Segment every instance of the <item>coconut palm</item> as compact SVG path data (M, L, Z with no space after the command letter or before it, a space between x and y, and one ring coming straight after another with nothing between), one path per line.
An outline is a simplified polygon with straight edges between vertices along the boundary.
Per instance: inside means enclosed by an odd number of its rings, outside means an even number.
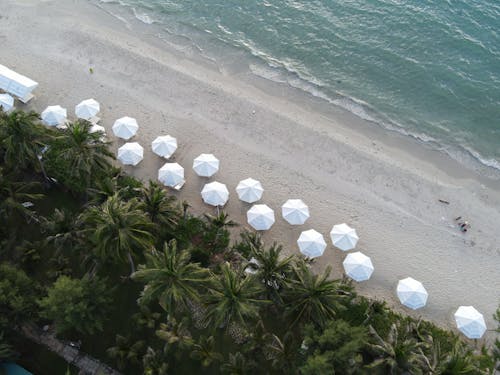
M247 360L243 354L239 352L234 353L236 354L229 353L229 359L222 365L220 369L223 374L234 375L247 375L256 373L257 368L257 364L251 360Z
M300 261L294 266L292 277L287 281L283 296L285 302L287 315L292 318L292 325L300 323L313 322L322 328L329 319L335 317L337 311L345 308L343 302L346 296L350 294L351 288L347 285L338 280L333 280L329 279L331 268L329 265L322 274L314 274L304 262Z
M295 359L297 358L298 347L294 340L293 333L289 331L280 339L277 335L273 334L270 342L266 347L267 357L271 362L273 368L284 372L285 373L296 373Z
M140 265L139 270L132 275L133 280L144 282L145 286L140 298L140 303L147 304L155 300L159 301L160 305L169 313L173 313L175 309L187 309L189 300L199 301L199 294L206 282L209 275L207 270L203 268L197 263L190 263L190 253L186 250L178 250L176 240L165 243L162 251L153 250L146 255L146 265Z
M111 168L111 160L115 158L108 148L110 143L102 140L102 135L98 132L94 133L90 132L91 127L91 123L85 120L79 120L68 125L66 129L62 130L52 143L44 158L46 159L47 171L62 183L73 191L82 192L92 185L97 180L103 177Z
M150 347L148 347L145 354L142 359L144 371L144 375L168 375L168 365L166 357L164 352L157 351Z
M225 327L232 323L244 326L250 321L258 316L259 306L269 302L259 298L263 291L262 286L258 283L254 277L245 277L233 270L228 263L221 264L221 274L214 278L205 301L208 309L207 316L208 321L212 322L215 327Z
M137 341L133 343L130 338L117 334L115 339L116 345L107 349L108 356L116 361L118 369L123 370L126 368L127 364L138 364L142 354L144 350L145 342L143 341Z
M155 333L158 338L165 341L165 345L164 352L168 352L173 350L174 348L179 350L175 350L175 354L176 352L179 356L181 351L191 348L193 344L192 336L190 332L187 327L188 326L186 317L178 322L175 318L168 314L166 323L161 323L159 329Z
M149 181L148 187L142 187L139 199L141 203L141 207L149 216L149 217L152 222L161 226L165 226L171 229L177 225L180 215L180 211L175 203L176 200L174 196L167 195L166 191L157 182Z
M205 221L203 241L208 250L211 255L222 253L226 251L229 245L230 237L228 229L239 225L228 217L230 216L224 212L221 212L216 216L206 213L204 214Z
M401 328L400 322L392 324L386 339L382 339L373 327L368 327L374 343L368 345L378 358L366 367L369 369L380 369L384 373L391 374L422 374L425 366L425 359L421 350L423 343L416 340L412 335L413 329L412 324L407 324Z
M88 235L94 244L96 253L98 257L105 260L110 259L116 259L121 260L128 259L131 269L131 274L135 273L135 266L133 257L142 255L144 251L152 247L153 239L151 232L152 224L142 211L138 207L138 202L133 199L127 202L123 202L116 195L107 199L102 205L91 207L82 214L82 221L86 227L85 231Z
M38 123L39 115L33 111L29 112L14 110L8 114L0 110L0 153L6 166L13 169L23 169L30 166L37 170L40 168L39 156L46 143L50 138L53 133Z
M221 354L215 350L215 340L213 336L206 337L202 336L193 346L191 352L191 358L200 361L203 367L208 367L214 363L222 361L223 358Z

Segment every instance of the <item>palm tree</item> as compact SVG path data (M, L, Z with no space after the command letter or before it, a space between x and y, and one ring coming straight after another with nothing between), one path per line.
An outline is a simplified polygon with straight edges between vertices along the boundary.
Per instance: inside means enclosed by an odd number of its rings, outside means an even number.
M262 293L262 286L258 283L254 277L244 277L239 273L235 272L227 262L221 266L221 274L214 278L212 284L209 288L209 292L205 302L208 309L207 316L207 320L213 323L215 327L225 327L232 323L244 326L251 320L258 316L259 306L269 302L259 298Z
M197 263L190 263L190 253L186 250L178 250L176 241L172 239L169 243L165 243L162 252L154 250L146 255L146 265L140 265L139 270L132 275L132 279L143 282L146 284L140 298L141 303L147 304L154 300L158 300L161 306L169 313L173 313L176 308L187 309L189 300L199 301L199 293L203 288L207 280L209 275L207 270L203 268Z
M150 347L148 347L145 354L142 359L144 371L144 375L168 375L168 363L166 362L165 353L157 351Z
M220 369L223 374L234 375L247 375L256 373L256 369L257 365L254 360L247 360L243 354L239 352L234 353L236 354L229 353L229 359L222 365Z
M176 197L167 195L166 191L157 183L149 180L149 186L141 188L141 194L139 198L141 203L141 208L148 214L150 219L152 222L161 226L164 225L171 229L175 227L181 214L179 208L175 205Z
M180 355L182 351L186 349L190 349L194 343L190 332L187 327L188 325L186 316L179 323L175 318L168 314L166 323L161 323L159 329L155 333L158 338L165 341L165 345L164 352L168 352L177 347L181 350L175 350L176 355Z
M119 370L124 370L127 364L138 364L145 345L145 341L138 341L132 344L130 339L121 335L117 334L115 339L116 345L107 349L107 353L111 359L116 360L117 366Z
M153 239L151 232L152 224L144 214L138 207L138 202L133 199L127 202L123 202L116 196L112 196L105 201L101 206L95 207L90 207L87 211L82 214L82 220L86 228L85 230L91 239L95 246L95 253L102 259L116 259L123 260L127 258L130 264L132 275L135 271L134 256L142 255L143 251L152 247Z
M98 132L94 133L90 132L91 127L91 123L85 120L79 120L72 123L57 136L46 154L47 166L51 173L74 191L84 191L89 187L97 180L106 175L111 168L110 160L114 159L114 155L110 151L108 147L110 143L102 140L102 135Z
M223 359L222 355L215 350L215 340L213 336L206 337L202 336L197 343L194 344L191 353L191 358L200 361L203 367L208 367L215 362L219 362Z
M38 157L45 146L45 142L50 138L51 132L50 130L37 123L39 118L38 114L32 111L30 112L15 110L8 114L0 110L0 154L3 154L3 159L6 166L10 169L23 169L30 166L37 170L41 165Z
M370 333L375 343L369 345L378 358L366 367L372 369L380 369L388 374L421 374L425 365L425 361L424 356L421 350L423 343L416 340L412 335L414 328L411 324L407 324L402 328L398 322L392 324L386 339L382 339L372 326L369 326Z
M18 353L14 351L11 345L6 341L4 336L4 332L0 331L0 363L10 361L17 359L18 355Z
M203 240L210 254L214 255L225 252L229 244L230 238L228 228L234 227L238 225L237 223L230 219L228 214L221 212L216 216L206 213L204 214L205 220L205 228L203 238Z
M294 341L293 333L289 330L281 340L277 335L273 334L270 342L266 348L268 360L269 358L274 369L283 371L285 373L296 373L295 361L297 357L298 347Z
M327 321L335 316L337 311L345 308L343 304L343 299L350 294L350 287L337 280L329 280L331 269L329 265L322 274L314 274L303 261L299 261L293 269L293 277L288 280L286 284L286 289L283 294L284 299L286 303L287 314L292 318L292 325L302 322L313 322L322 328Z
M279 292L284 288L287 279L290 275L292 270L292 262L295 256L291 255L283 258L281 257L282 247L275 244L268 248L257 248L252 245L251 255L257 261L248 266L255 268L257 272L256 275L258 279L262 281L266 288L267 292L268 298L272 299L277 302L282 302Z
M46 238L47 243L53 244L58 254L62 251L72 249L78 241L78 234L77 225L74 214L69 210L65 208L61 209L55 208L54 212L47 218L43 218L41 225L42 230L46 233L47 237Z

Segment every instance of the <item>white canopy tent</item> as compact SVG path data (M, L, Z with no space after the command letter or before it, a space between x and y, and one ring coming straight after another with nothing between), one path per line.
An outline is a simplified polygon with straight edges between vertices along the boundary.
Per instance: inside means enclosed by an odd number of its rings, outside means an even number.
M225 184L217 182L210 182L212 183L205 184L203 188L201 193L203 201L207 204L214 206L224 206L227 202L229 198L229 192Z
M457 327L467 338L474 339L478 339L482 337L487 329L485 321L483 315L472 306L460 306L457 310L454 315Z
M346 275L352 279L358 282L364 281L368 280L371 276L374 270L374 268L370 258L362 253L360 252L355 252L347 255L343 262L343 265Z
M14 106L14 99L11 95L7 94L0 94L0 108L5 112L10 111Z
M100 120L95 116L100 112L100 104L96 100L91 98L91 99L84 100L75 106L75 114L78 118L90 121L95 123Z
M249 203L253 203L261 199L264 190L260 182L256 180L251 178L247 178L247 179L240 181L236 188L236 191L240 200Z
M282 206L282 216L289 224L294 225L303 225L310 216L308 207L302 200L298 199L288 199Z
M152 151L159 156L167 159L171 157L176 150L178 146L177 139L169 135L164 136L158 136L152 143Z
M343 223L343 224L334 225L330 233L330 235L333 245L343 251L347 251L355 248L356 245L359 239L355 229L351 228L347 224Z
M202 177L210 177L214 175L219 169L220 161L212 154L201 154L196 158L194 159L193 164L193 168L196 174Z
M180 185L184 184L185 180L184 179L184 168L177 163L166 163L158 170L158 177L159 181L163 183L166 186L172 187L174 188Z
M89 131L90 131L90 133L102 132L102 133L106 134L106 131L104 127L100 125L96 124L92 124L92 125Z
M67 119L67 110L59 105L53 106L48 106L41 114L42 121L49 126L57 126L64 125Z
M140 144L136 142L130 142L126 143L118 149L118 154L117 158L125 165L129 165L136 166L139 162L143 160L144 150Z
M38 86L38 83L29 78L22 75L0 64L0 89L19 98L23 103L27 103L34 96L30 93Z
M399 299L402 304L414 310L424 307L426 305L428 294L422 283L410 277L399 281L397 288L397 294Z
M117 137L127 140L133 137L137 133L139 126L135 118L127 117L123 117L117 120L116 120L112 128L113 132Z
M249 224L256 230L269 230L275 221L274 211L271 208L264 204L258 204L252 206L247 212L247 220Z
M322 234L317 231L313 229L301 232L301 233L297 241L297 243L301 253L307 257L312 259L323 255L325 248L326 250L327 245Z

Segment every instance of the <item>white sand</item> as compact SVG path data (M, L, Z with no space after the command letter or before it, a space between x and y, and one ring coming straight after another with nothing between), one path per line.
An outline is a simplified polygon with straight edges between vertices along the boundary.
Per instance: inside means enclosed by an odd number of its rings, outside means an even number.
M124 24L86 1L21 1L3 0L0 15L0 62L38 81L40 85L29 107L41 111L48 105L61 104L71 112L80 100L93 97L102 103L102 123L112 137L111 127L115 119L127 115L137 118L141 127L135 140L145 147L145 159L137 168L126 168L131 174L144 179L156 179L158 169L164 162L150 151L150 143L159 134L170 134L177 137L180 145L174 159L186 168L186 184L178 196L189 201L195 212L213 211L202 204L199 193L206 180L195 176L191 168L193 158L203 152L211 152L221 159L221 169L214 179L228 184L232 198L226 208L233 219L244 225L248 205L238 201L234 190L239 180L249 177L259 179L265 187L263 202L276 209L277 222L264 239L269 243L275 240L284 244L289 253L298 253L296 241L301 230L314 228L324 233L326 240L333 224L345 222L357 229L361 239L357 248L371 257L376 269L372 279L358 286L362 294L386 300L395 308L436 322L447 327L454 327L453 314L458 305L473 305L484 314L489 328L493 328L492 314L500 302L500 252L499 248L500 198L498 183L483 179L440 154L401 136L380 130L338 109L322 106L315 101L288 91L264 90L262 85L248 85L237 74L227 75L189 60L143 32L147 27ZM408 276L422 281L430 294L428 305L416 313L401 308L395 295L397 281ZM280 205L289 198L302 198L310 207L312 218L302 227L292 228L280 217ZM341 263L345 255L330 244L324 256L316 262L318 270L331 263L336 277L341 277ZM452 219L461 214L473 225L471 231L464 235L457 230ZM438 198L449 200L450 206L439 203ZM115 149L124 142L116 141Z

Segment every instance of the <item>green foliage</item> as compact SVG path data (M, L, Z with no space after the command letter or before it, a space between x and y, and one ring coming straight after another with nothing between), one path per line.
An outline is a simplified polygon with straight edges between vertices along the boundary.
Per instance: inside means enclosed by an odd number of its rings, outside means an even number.
M223 374L234 375L246 375L255 374L257 370L257 363L251 360L247 360L244 355L240 352L236 352L235 354L229 353L229 359L224 363L223 363L220 369Z
M19 355L7 341L5 337L4 332L0 331L0 364L3 362L14 361L18 358L18 354Z
M215 350L215 340L213 336L207 337L202 337L193 345L190 356L194 359L200 361L203 367L208 367L215 363L215 362L219 362L223 359L222 355Z
M190 262L190 253L186 250L177 250L177 241L173 240L169 243L165 243L162 251L153 250L146 255L147 265L141 265L138 271L132 275L132 279L143 282L146 284L139 301L142 304L147 304L153 301L158 301L163 308L169 313L173 313L175 308L186 310L190 301L199 301L200 291L202 291L209 275L207 270L199 266L199 264Z
M108 286L105 281L97 278L91 279L87 277L80 279L72 279L66 276L61 276L57 280L48 290L48 295L39 301L42 316L53 321L58 333L74 331L85 334L93 334L103 330L104 323L111 306L113 289Z
M168 375L168 363L165 357L166 357L162 351L157 351L150 347L148 347L145 354L142 359L143 363L144 375Z
M139 199L141 208L149 217L152 222L158 226L158 232L168 228L170 232L178 223L180 215L180 211L176 204L175 197L168 195L165 189L161 187L158 183L149 180L149 186L140 188L140 194Z
M4 327L12 327L32 319L36 318L36 297L37 289L32 280L27 276L23 270L19 269L12 265L3 262L0 266L0 330Z
M306 326L304 344L307 349L307 359L304 365L301 369L302 373L312 374L316 370L326 365L332 367L329 373L350 374L357 373L362 364L363 360L361 353L366 344L368 337L368 331L366 326L353 326L343 320L334 320L328 322L324 329L318 330L312 325Z
M120 335L116 335L115 341L116 345L107 349L107 353L110 358L114 359L117 365L118 369L123 370L129 365L136 365L140 363L140 359L144 351L145 345L144 341L134 341L127 337Z

